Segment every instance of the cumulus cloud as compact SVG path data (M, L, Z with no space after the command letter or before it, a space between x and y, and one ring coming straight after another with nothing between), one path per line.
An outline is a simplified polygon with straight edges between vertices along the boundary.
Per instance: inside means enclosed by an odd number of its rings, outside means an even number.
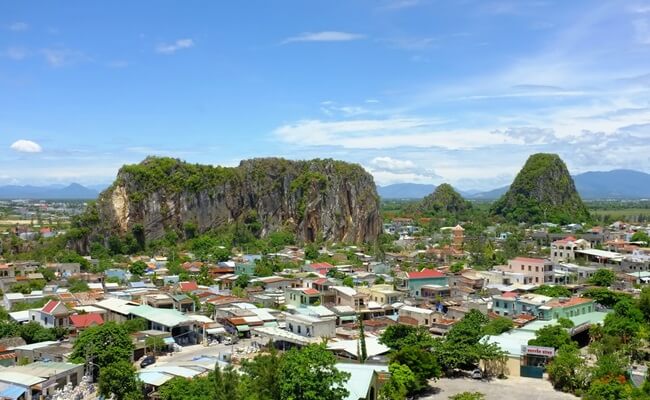
M282 43L285 44L295 42L335 42L359 40L365 38L366 36L362 34L353 33L337 31L323 31L319 32L305 32L293 37L286 38Z
M401 171L410 170L415 168L415 164L409 160L400 160L389 157L376 157L371 161L371 165L383 169L393 171Z
M26 23L22 22L14 22L8 26L8 29L15 32L26 31L29 27L30 26Z
M192 48L195 44L193 40L188 38L183 39L179 39L172 43L163 43L159 44L156 48L156 52L160 54L170 55L175 53L180 50Z
M16 152L25 153L38 153L42 152L42 147L38 143L29 140L21 139L11 144L10 148Z

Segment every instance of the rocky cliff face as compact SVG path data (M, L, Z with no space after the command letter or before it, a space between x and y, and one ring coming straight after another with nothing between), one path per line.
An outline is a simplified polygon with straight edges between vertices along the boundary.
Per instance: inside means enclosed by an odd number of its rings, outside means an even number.
M296 233L298 240L308 242L320 237L329 241L362 242L374 241L380 232L379 202L373 178L359 165L330 160L292 161L274 158L243 160L237 168L227 168L190 164L168 158L148 158L140 164L125 166L120 170L114 184L101 194L97 202L81 220L86 222L87 242L115 235L135 234L142 235L146 241L162 238L168 230L175 230L182 238L189 226L199 232L222 228L228 224L245 221L256 226L257 234L263 237L281 228Z
M573 222L583 222L589 219L589 213L576 190L575 184L564 163L558 155L541 153L530 156L523 168L516 177L506 194L493 205L493 212L513 221L534 223L541 222L568 223Z

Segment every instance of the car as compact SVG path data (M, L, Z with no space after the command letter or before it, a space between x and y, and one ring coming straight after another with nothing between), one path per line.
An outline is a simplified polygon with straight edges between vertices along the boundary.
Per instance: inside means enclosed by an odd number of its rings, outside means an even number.
M155 357L153 356L147 356L141 361L140 366L141 368L145 368L150 365L154 364L156 361Z
M479 369L474 369L471 373L471 378L474 379L483 379L483 375L481 370Z

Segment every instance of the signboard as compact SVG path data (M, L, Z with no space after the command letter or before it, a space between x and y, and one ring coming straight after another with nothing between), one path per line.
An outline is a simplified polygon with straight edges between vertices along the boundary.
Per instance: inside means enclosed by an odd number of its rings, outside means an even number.
M522 354L549 357L554 357L555 353L555 349L551 347L534 346L530 346L522 345Z

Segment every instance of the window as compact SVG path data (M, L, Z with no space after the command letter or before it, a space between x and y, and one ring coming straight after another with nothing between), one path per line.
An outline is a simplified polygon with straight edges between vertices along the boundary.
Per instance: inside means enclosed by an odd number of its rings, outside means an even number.
M538 283L539 282L539 278L537 277L535 277L535 282Z
M532 270L532 266L529 265L528 267L528 271L531 272Z
M539 272L539 266L536 266L535 268L535 272Z

